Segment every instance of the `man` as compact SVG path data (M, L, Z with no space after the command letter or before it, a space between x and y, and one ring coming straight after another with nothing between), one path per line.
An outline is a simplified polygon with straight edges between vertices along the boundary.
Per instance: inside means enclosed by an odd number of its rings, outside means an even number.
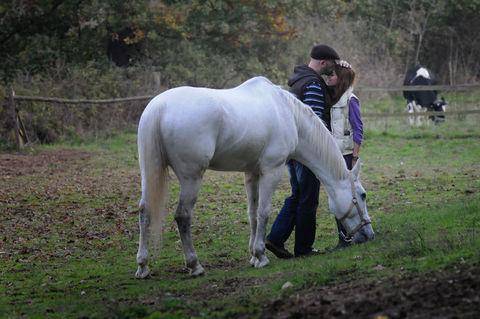
M294 253L295 257L309 256L318 252L312 246L315 239L316 225L316 210L318 206L318 202L320 183L313 173L304 165L292 160L287 163L290 175L290 180L292 195L285 199L284 205L273 224L266 241L266 248L280 258L293 258L292 254L284 248L284 244L295 227L295 242ZM317 116L321 118L330 131L330 111L328 105L332 105L327 92L327 87L321 75L331 73L336 61L340 59L336 51L329 46L321 44L313 47L310 54L311 59L308 65L295 66L293 75L288 82L291 91L304 103L311 107Z

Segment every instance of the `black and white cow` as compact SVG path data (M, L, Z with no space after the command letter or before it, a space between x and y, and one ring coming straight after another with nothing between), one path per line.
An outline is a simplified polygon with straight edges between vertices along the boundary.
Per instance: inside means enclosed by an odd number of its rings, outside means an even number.
M412 113L424 111L431 111L444 112L447 105L447 103L442 96L439 100L437 96L438 92L434 90L429 91L404 91L403 95L407 102L407 112ZM407 71L404 81L404 86L419 86L433 85L437 84L435 77L430 70L420 65L417 65ZM428 117L436 123L445 121L444 115L437 115Z

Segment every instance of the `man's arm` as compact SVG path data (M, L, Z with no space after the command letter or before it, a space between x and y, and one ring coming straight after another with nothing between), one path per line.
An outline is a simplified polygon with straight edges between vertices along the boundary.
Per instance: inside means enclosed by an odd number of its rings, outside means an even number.
M326 123L325 112L325 96L322 88L320 84L316 82L312 82L305 87L305 91L304 96L302 102L308 105L313 109L314 113L318 116Z

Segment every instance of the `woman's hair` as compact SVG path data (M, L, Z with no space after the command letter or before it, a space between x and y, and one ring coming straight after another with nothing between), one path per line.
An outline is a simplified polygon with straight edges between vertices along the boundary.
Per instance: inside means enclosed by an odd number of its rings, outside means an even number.
M336 103L348 88L354 84L355 76L355 71L351 68L346 68L336 64L334 68L334 71L337 76L337 83L334 88L332 96L332 103Z

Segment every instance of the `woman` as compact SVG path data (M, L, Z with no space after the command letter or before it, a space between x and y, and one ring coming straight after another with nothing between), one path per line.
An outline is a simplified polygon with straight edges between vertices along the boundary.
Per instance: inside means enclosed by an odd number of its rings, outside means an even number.
M360 112L360 101L353 93L353 86L355 78L355 73L352 68L347 68L337 64L332 73L326 77L326 84L333 89L333 101L338 101L330 108L331 124L332 133L345 159L348 168L352 169L358 159L363 138L363 125Z
M332 89L333 101L338 101L330 108L331 124L331 131L344 157L347 166L350 170L354 166L358 159L363 138L363 125L360 112L360 101L353 93L353 86L355 78L355 73L352 68L343 66L336 64L333 73L326 77L326 84ZM351 244L351 239L346 234L345 230L339 221L336 219L339 236L339 242L334 249L341 249Z

